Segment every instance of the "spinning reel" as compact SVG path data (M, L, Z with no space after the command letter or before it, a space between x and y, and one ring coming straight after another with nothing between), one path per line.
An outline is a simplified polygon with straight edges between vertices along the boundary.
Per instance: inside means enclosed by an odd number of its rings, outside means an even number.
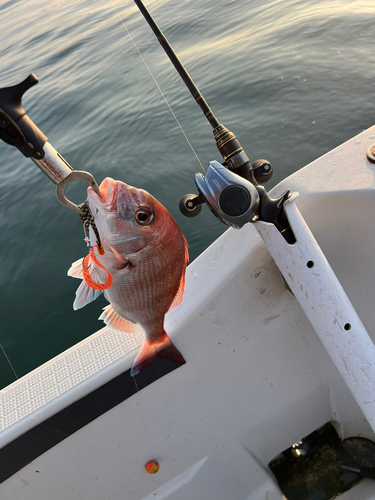
M182 214L188 217L194 217L200 213L203 202L207 205L211 212L224 224L239 229L246 223L261 220L273 223L289 242L293 242L294 237L283 209L283 202L289 197L289 191L285 192L279 199L271 199L262 185L272 178L273 170L271 164L266 160L258 160L251 165L237 138L222 125L218 125L213 131L217 146L224 159L223 165L216 161L211 161L205 176L199 173L195 174L195 182L199 195L187 194L180 201L179 207Z
M188 217L194 217L200 213L203 202L207 205L211 212L224 224L239 229L246 223L260 220L274 224L289 244L295 243L295 237L283 208L284 201L289 197L289 189L277 199L271 199L266 190L258 181L265 182L271 178L273 172L271 164L265 160L258 160L251 166L249 161L240 165L239 170L242 174L235 173L216 161L211 161L205 177L198 172L195 176L195 182L198 192L198 196L190 194L184 196L180 201L179 207L181 212Z
M199 173L195 174L195 183L199 193L198 196L190 194L186 195L181 199L179 206L181 213L188 217L195 217L201 212L202 204L206 203L208 207L211 211L220 221L229 226L240 228L245 224L254 220L258 216L261 197L264 197L265 192L264 188L260 188L259 184L267 182L272 176L273 171L270 163L265 160L258 160L253 165L251 170L249 170L247 175L253 182L229 170L217 161L210 162L206 177Z

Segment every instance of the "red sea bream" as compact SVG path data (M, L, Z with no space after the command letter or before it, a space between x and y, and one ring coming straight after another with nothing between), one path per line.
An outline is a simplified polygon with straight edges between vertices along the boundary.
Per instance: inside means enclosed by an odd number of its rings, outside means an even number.
M67 274L84 280L78 289L73 307L77 310L93 300L102 292L97 288L104 288L104 296L110 303L104 310L100 317L109 327L131 333L140 326L145 334L145 339L132 367L131 374L134 376L157 356L170 358L182 364L186 361L172 343L164 329L164 317L167 311L181 302L184 288L186 266L188 259L188 245L177 224L169 212L158 201L145 191L130 186L122 182L107 178L100 185L101 198L90 188L88 188L88 203L100 236L102 248L99 253L97 245L91 248L89 256L74 263Z

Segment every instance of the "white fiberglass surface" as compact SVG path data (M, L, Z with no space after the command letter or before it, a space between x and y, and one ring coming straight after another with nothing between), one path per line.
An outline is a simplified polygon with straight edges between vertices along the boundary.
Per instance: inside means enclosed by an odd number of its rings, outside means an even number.
M253 227L249 225L240 231L230 230L188 268L185 301L168 317L167 324L174 328L174 342L187 361L185 365L147 387L63 441L16 474L0 486L4 498L21 499L63 499L76 496L98 500L106 497L123 498L124 491L134 500L146 498L175 478L186 478L181 483L181 499L202 496L202 483L198 482L199 474L192 474L189 482L184 481L197 463L204 469L203 459L208 456L207 463L218 465L210 474L228 478L228 484L232 484L231 499L244 499L243 491L254 491L259 467L244 460L241 450L266 469L269 460L329 420L338 421L342 437L354 435L373 436L364 418L294 297L287 289L279 272ZM374 247L372 208L374 201L374 167L366 163L364 153L371 134L366 132L361 151L356 143L358 138L340 147L340 154L349 160L327 172L328 154L291 179L290 186L300 191L299 207L361 318L370 331L374 322L372 302L375 280L372 262ZM160 461L160 471L154 476L147 475L143 466L153 457ZM372 498L365 482L360 485L363 499ZM358 498L352 491L345 498ZM302 179L313 179L305 187ZM223 498L229 497L223 488ZM278 189L285 188L286 180Z

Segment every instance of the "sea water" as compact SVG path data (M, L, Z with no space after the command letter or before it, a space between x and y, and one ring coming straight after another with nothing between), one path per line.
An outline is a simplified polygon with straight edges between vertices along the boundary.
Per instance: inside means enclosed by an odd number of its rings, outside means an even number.
M226 229L205 207L199 217L187 220L178 211L178 201L185 193L195 193L194 174L202 170L125 29L124 23L172 108L204 168L211 159L221 160L213 139L212 129L183 83L133 2L129 0L11 0L0 3L0 87L17 84L33 71L41 82L28 91L23 100L27 113L75 170L88 170L99 183L107 176L147 190L166 206L178 222L190 245L190 256L192 261ZM220 122L235 133L251 161L264 157L273 164L275 173L269 187L374 123L375 71L374 0L147 0L146 4ZM87 253L82 226L78 216L56 202L54 185L33 163L11 146L0 143L0 215L1 289L0 343L15 371L0 348L0 388L26 373L104 326L97 319L106 302L102 297L78 312L71 308L79 281L65 276L71 263ZM67 193L77 204L85 201L85 184L68 187Z

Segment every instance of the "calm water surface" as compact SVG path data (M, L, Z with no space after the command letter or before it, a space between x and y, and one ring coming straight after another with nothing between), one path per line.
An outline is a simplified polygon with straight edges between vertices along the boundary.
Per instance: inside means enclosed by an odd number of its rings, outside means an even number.
M182 125L204 167L213 159L221 160L214 144L211 128L165 55L145 21L130 0L60 0L8 0L0 4L0 87L16 84L33 71L41 81L27 93L23 102L28 113L54 146L74 168L91 172L99 183L106 175L147 190L162 202L177 220L190 245L192 261L226 229L205 208L197 219L186 219L178 212L178 202L182 195L195 191L193 177L200 167L133 45L120 19L125 23ZM250 159L267 158L274 165L275 173L269 187L374 123L375 67L374 24L375 5L373 0L225 0L147 0L147 5L219 120L236 134ZM106 301L102 298L75 313L72 308L77 281L65 276L70 264L87 252L79 216L59 205L55 198L53 185L35 165L10 146L0 143L1 188L0 193L1 311L0 340L19 377L104 326L97 319ZM0 388L12 382L15 377L4 355L0 350ZM78 204L86 199L84 184L69 188L69 194Z

